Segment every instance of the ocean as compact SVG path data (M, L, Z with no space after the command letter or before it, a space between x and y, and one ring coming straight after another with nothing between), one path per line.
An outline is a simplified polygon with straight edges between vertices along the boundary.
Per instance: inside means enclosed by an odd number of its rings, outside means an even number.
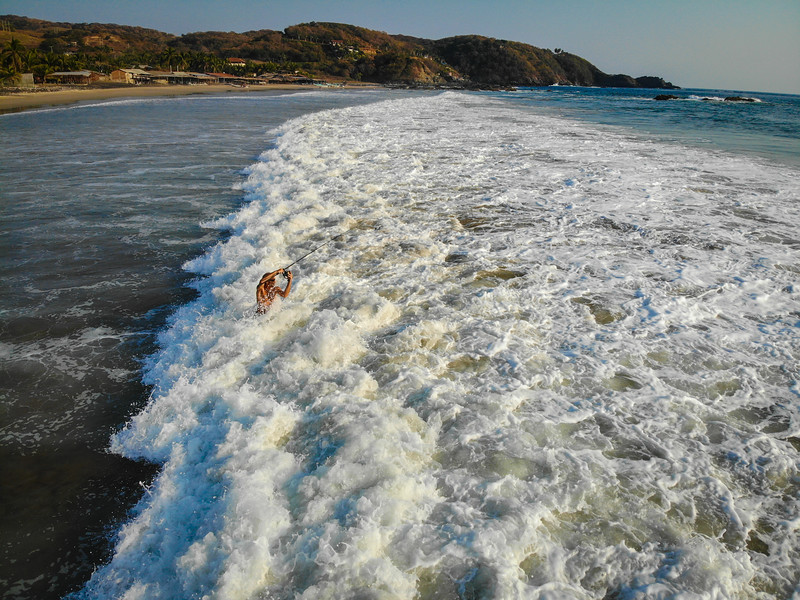
M500 92L318 91L290 94L197 96L88 103L0 116L2 287L0 315L3 598L139 599L440 598L791 598L800 592L800 96L681 89L676 100L655 102L656 90L606 90L553 87ZM287 265L318 247L294 267L293 291L263 315L255 314L255 285L262 274ZM754 102L726 102L734 94Z

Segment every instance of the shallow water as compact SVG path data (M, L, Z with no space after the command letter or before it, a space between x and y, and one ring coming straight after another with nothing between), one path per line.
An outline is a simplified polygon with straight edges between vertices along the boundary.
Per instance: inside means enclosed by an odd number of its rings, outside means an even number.
M164 465L120 535L113 560L94 574L80 598L517 598L774 598L797 594L800 425L798 375L800 185L795 168L542 114L527 104L479 94L448 93L314 113L278 128L275 143L248 171L245 207L214 224L228 239L186 264L198 297L175 310L158 339L159 350L146 364L144 382L153 388L147 407L112 438L112 452ZM348 234L305 259L295 270L295 290L264 317L254 316L254 281L343 231Z

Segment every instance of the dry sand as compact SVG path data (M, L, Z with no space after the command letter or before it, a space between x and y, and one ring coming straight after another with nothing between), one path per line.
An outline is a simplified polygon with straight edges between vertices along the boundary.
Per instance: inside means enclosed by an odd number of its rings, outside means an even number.
M103 100L115 98L171 96L198 94L243 93L261 93L274 91L303 90L307 91L325 89L331 89L317 86L289 84L270 84L261 86L252 86L243 88L226 85L197 85L133 86L116 88L84 89L77 88L68 90L23 92L4 94L0 91L0 113L15 111L44 106L69 104L81 101Z

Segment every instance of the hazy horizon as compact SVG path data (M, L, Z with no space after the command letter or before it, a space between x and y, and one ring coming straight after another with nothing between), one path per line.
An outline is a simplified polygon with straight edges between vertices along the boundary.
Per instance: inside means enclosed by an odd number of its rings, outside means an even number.
M224 4L206 0L175 0L169 4L146 0L109 3L81 0L0 0L0 12L51 21L108 23L145 27L176 35L199 31L245 31L261 29L282 30L291 25L313 21L339 22L397 34L436 39L457 35L474 34L527 43L542 48L561 48L588 60L609 74L624 73L635 77L655 75L682 87L800 94L800 3L795 0L765 0L757 4L743 0L673 1L655 4L618 0L609 0L601 4L584 0L570 0L554 5L538 0L501 0L492 4L476 0L428 2L409 0L401 4L382 0L346 0L334 3L318 0L298 0L292 3L233 0Z

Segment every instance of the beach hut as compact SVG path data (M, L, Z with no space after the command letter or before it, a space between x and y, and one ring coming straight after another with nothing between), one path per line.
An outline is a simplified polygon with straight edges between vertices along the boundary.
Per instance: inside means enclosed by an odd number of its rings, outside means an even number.
M44 79L45 83L70 84L87 85L98 81L103 78L102 74L92 71L83 70L79 71L72 71L56 72L46 75Z
M111 81L133 85L148 83L151 81L150 73L146 70L135 68L131 68L129 69L118 69L111 72L110 77Z
M194 83L201 84L214 84L219 83L218 78L211 74L194 72L190 72L189 75L194 79Z
M169 72L152 71L148 73L153 82L160 84L181 85L213 84L218 82L218 78L213 74L177 71Z
M216 78L218 83L228 85L240 87L247 85L247 79L243 77L233 75L224 73L210 73L206 75L212 76Z

